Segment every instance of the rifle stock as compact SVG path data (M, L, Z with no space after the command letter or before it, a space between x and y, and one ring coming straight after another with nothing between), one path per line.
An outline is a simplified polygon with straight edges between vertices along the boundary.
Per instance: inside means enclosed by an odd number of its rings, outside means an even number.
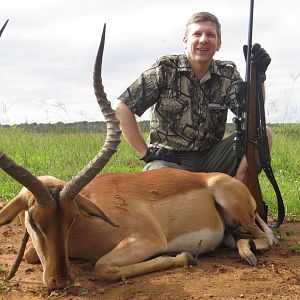
M258 139L257 124L258 124L257 119L258 115L257 114L258 107L257 106L257 93L256 70L255 66L252 62L250 65L250 72L248 85L247 92L248 92L247 101L246 129L246 133L247 138L245 147L246 151L245 154L247 162L247 168L246 172L245 183L250 191L257 204L257 210L262 219L267 220L267 207L263 199L258 177L261 171L261 167L258 161L258 154L257 143ZM260 82L257 84L261 84Z
M285 209L282 197L271 166L270 152L267 135L264 105L264 95L261 80L261 75L257 71L255 66L251 61L253 17L254 0L250 0L250 10L248 34L248 40L246 60L246 75L245 82L238 82L236 88L236 117L232 119L236 126L234 145L234 150L236 153L237 168L244 154L247 161L247 167L244 182L250 191L257 204L257 210L262 219L267 221L268 208L263 199L258 177L262 169L263 169L274 189L277 198L278 216L277 224L272 224L269 226L277 228L282 224L285 216Z

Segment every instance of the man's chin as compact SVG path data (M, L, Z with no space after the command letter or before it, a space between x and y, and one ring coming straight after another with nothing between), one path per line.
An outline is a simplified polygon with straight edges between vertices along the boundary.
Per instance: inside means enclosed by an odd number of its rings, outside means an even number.
M195 62L198 63L202 63L202 64L206 63L210 63L212 59L212 57L210 56L195 56L194 59Z

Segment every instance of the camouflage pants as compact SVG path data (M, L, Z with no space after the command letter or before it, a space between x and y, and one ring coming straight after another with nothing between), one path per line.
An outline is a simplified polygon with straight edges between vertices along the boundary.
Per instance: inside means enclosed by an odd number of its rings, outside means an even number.
M160 160L153 161L149 163L144 167L143 171L155 169L166 168L173 168L186 170L194 172L220 172L228 174L234 176L236 171L237 163L235 152L233 150L234 138L234 134L226 138L221 141L211 149L209 151L201 152L177 152L177 153L181 160L181 165L177 165L177 164Z

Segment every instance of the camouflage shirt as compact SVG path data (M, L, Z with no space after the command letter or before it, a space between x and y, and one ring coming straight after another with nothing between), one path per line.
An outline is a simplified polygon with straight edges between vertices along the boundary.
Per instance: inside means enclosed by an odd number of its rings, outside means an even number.
M235 88L235 82L242 80L233 62L225 61L213 60L208 71L200 81L191 70L189 63L185 54L162 56L132 84L118 99L123 102L132 110L134 114L140 116L151 106L150 134L148 140L149 146L159 147L163 147L177 151L200 151L207 150L220 141L223 137L225 130L228 108L234 112L236 99Z

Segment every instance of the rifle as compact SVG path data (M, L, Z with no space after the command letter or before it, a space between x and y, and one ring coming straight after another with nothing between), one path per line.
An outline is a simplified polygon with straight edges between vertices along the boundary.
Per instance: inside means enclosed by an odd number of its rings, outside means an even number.
M0 38L9 20L8 18L7 20L4 24L0 30Z
M282 197L271 166L270 152L266 129L263 88L259 72L251 61L252 36L253 22L253 16L254 0L250 0L250 12L248 34L248 48L246 60L246 75L245 82L238 82L236 88L237 101L236 110L236 117L232 119L236 126L234 145L234 150L236 153L238 164L245 154L247 162L247 169L245 183L256 202L259 215L267 222L268 208L263 199L258 177L262 167L273 188L277 198L278 214L277 223L270 226L276 228L280 226L284 219L285 211ZM261 167L258 162L258 158L261 165Z

